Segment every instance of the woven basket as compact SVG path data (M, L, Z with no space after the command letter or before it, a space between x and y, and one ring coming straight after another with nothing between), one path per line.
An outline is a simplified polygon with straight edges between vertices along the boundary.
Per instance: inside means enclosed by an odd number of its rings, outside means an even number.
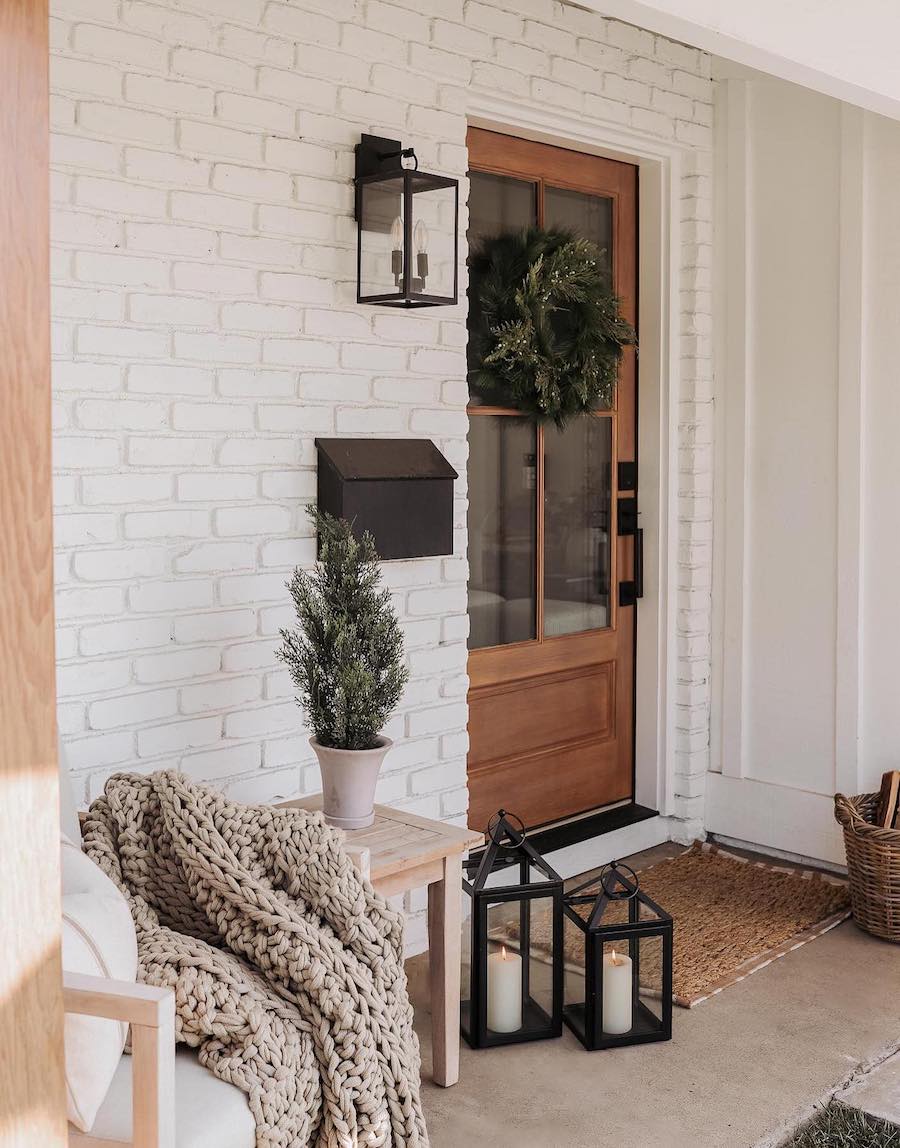
M842 827L846 853L853 916L860 927L876 936L900 944L900 830L881 827L875 824L880 796L877 792L852 797L835 795L835 817Z

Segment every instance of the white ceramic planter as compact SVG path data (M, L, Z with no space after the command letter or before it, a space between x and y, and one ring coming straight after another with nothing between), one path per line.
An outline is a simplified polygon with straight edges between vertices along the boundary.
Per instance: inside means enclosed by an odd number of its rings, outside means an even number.
M372 824L374 819L374 798L376 785L383 759L393 744L391 738L379 737L376 747L366 750L346 750L323 746L313 737L309 741L318 759L322 776L323 810L327 822L337 827L350 830L364 828Z

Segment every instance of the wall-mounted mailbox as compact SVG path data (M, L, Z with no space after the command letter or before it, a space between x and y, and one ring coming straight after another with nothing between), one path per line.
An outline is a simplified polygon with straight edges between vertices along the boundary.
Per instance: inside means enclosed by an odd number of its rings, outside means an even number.
M318 450L318 506L324 511L352 522L356 536L368 530L374 537L378 554L385 560L448 554L453 552L453 482L458 475L431 440L425 439L319 439L315 440Z

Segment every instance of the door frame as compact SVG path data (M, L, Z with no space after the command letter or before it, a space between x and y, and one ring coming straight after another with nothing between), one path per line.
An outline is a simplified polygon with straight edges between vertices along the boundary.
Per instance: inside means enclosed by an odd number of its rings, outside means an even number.
M589 421L605 425L609 440L609 563L604 572L609 579L606 619L593 626L560 635L545 632L547 560L546 533L553 521L552 503L546 503L546 468L559 443L544 427L532 428L536 453L533 556L534 626L531 637L468 650L469 752L469 823L478 828L513 787L518 792L516 809L531 828L582 817L634 799L634 644L636 629L634 603L621 605L615 588L629 577L637 540L615 526L622 509L635 506L636 491L619 491L617 463L636 462L636 352L630 347L623 354L614 401L595 410ZM603 200L608 210L610 272L627 320L637 322L637 232L638 170L635 165L470 126L467 130L470 187L469 206L472 223L475 171L522 181L529 188L534 222L545 226L556 187ZM561 710L555 705L538 721L524 716L532 701L539 708L550 692L561 690L580 718L560 723ZM480 417L519 414L508 404L469 403L470 441ZM475 477L470 467L470 489Z
M644 598L638 601L635 652L635 801L670 817L674 811L675 769L675 689L677 678L676 614L678 413L681 385L679 341L681 249L680 191L683 148L619 124L599 121L587 124L580 118L545 107L526 108L512 102L475 94L469 100L468 125L634 164L639 168L638 236L638 324L641 331L637 445L641 521L644 531Z

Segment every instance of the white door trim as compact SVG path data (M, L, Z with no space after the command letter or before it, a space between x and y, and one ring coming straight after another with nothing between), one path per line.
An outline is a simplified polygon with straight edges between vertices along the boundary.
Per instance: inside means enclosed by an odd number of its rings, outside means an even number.
M549 107L526 107L504 100L473 94L468 107L469 125L636 164L639 169L639 280L638 323L640 335L638 453L641 526L644 530L645 597L639 602L636 651L636 769L635 800L666 815L672 812L674 801L676 644L675 633L676 606L678 413L680 392L679 303L681 256L680 183L683 148L619 124L586 122Z
M865 368L864 353L866 258L866 112L846 104L841 107L841 172L839 236L840 293L838 311L838 372L837 515L835 703L835 791L856 794L860 786L861 642L862 626L861 561L863 550L863 504Z
M710 769L732 777L744 777L746 763L743 721L745 704L744 665L746 584L745 580L747 463L747 437L752 402L748 382L751 372L746 322L749 292L748 237L748 193L752 173L749 134L752 83L746 80L729 78L719 83L715 106L717 128L714 148L717 185L725 190L716 196L714 233L724 238L715 248L715 281L725 300L716 329L716 357L728 386L717 386L715 442L722 445L715 450L714 545L711 741Z

